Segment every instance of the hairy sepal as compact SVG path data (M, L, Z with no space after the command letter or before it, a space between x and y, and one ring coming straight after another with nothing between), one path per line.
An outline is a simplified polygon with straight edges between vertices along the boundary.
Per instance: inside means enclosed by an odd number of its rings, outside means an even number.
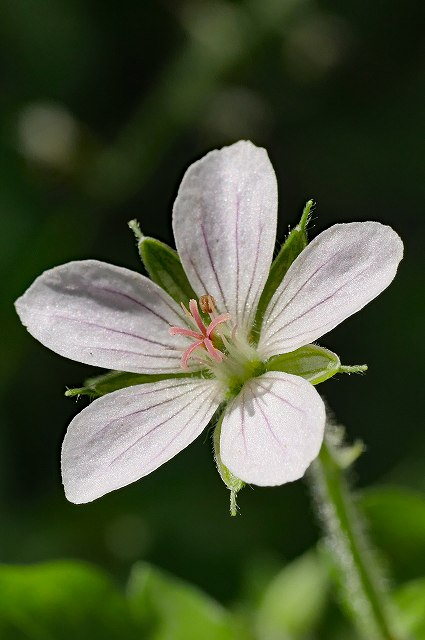
M292 352L272 357L266 362L266 371L281 371L303 377L314 385L321 383L333 376L340 371L341 364L338 356L329 350L317 345L311 344L302 347Z
M183 373L171 374L138 374L115 371L111 371L103 375L87 379L84 383L82 387L69 389L65 392L65 396L70 397L85 395L93 399L100 397L117 390L131 386L160 381L162 380L186 377L203 377L200 372L192 374Z
M221 417L213 433L213 437L214 457L218 471L222 480L230 492L230 516L236 516L238 508L236 500L237 494L245 485L245 483L234 475L222 462L220 454L220 441L222 417Z

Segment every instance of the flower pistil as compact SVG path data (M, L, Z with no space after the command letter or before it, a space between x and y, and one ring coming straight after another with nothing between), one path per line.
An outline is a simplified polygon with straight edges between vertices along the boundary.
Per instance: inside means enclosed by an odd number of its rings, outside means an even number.
M192 328L171 327L169 331L171 335L182 335L195 341L184 351L181 360L181 367L186 371L189 367L189 361L191 357L195 357L197 362L206 368L210 374L220 382L225 391L227 398L235 396L246 381L263 373L265 368L255 348L250 342L247 335L234 324L229 313L216 314L215 300L211 295L205 294L199 300L199 307L197 300L191 299L189 303L189 309L181 302L182 308ZM198 307L210 321L203 321Z
M184 370L188 369L190 359L195 351L202 350L202 354L197 353L198 359L202 364L209 365L211 359L217 363L221 363L225 355L222 349L218 348L218 341L216 335L216 330L218 326L229 322L231 318L230 314L226 313L218 315L215 312L215 303L212 296L201 296L200 302L201 308L205 310L210 319L210 323L206 325L199 312L197 300L191 299L189 302L189 311L183 303L181 303L182 308L186 316L195 329L176 327L171 327L169 331L171 335L180 335L191 338L195 340L184 352L181 359L181 365ZM220 336L221 343L225 344L226 339L223 332ZM202 355L207 355L207 359L203 358Z

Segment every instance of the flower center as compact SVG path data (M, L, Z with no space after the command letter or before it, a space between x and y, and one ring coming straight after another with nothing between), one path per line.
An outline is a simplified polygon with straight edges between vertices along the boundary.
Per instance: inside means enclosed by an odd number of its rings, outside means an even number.
M201 297L199 303L202 311L209 316L209 322L205 323L201 317L198 308L198 303L192 299L189 302L189 311L183 303L181 303L182 308L192 328L170 327L170 335L181 335L190 338L194 341L184 352L182 356L181 363L182 369L188 369L189 359L196 356L197 361L209 366L211 360L218 363L222 362L224 355L223 346L226 339L224 335L229 332L229 327L223 326L229 322L231 317L228 313L216 315L215 310L215 302L212 296L206 295ZM220 332L217 328L222 324Z
M170 327L170 335L181 335L189 338L192 342L182 354L181 365L183 369L187 370L191 359L205 368L215 377L225 385L227 394L235 395L247 380L264 372L264 365L259 358L256 350L247 337L234 323L229 313L217 314L214 298L208 294L202 296L199 300L199 306L204 316L200 314L197 301L192 298L189 302L189 310L182 302L181 305L187 319L189 327Z

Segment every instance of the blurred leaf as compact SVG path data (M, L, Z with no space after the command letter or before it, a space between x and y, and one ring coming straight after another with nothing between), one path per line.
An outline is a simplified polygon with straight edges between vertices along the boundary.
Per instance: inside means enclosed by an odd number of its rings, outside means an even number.
M399 612L398 619L405 633L414 634L415 640L425 640L425 577L417 580L407 583L397 590L395 594L395 602L398 607Z
M328 597L328 572L319 555L313 551L309 551L284 568L272 581L266 591L261 601L257 615L258 640L293 640L303 638L316 627L323 613Z
M150 633L153 640L220 640L236 640L237 636L232 624L231 616L217 603L195 587L168 575L144 563L134 566L129 583L129 596L135 617L141 622Z
M419 493L399 488L382 488L365 491L362 498L362 505L370 525L371 533L376 544L384 553L391 563L393 574L399 579L404 580L419 577L425 574L425 497Z
M9 640L96 640L133 640L140 638L135 624L131 620L131 614L128 604L106 575L88 565L64 561L52 562L52 563L29 566L15 566L1 565L0 570L0 637Z
M309 200L305 206L299 223L289 234L272 264L270 270L269 275L259 301L254 324L255 332L259 335L264 314L269 303L272 297L292 263L307 245L307 227L314 204L314 200Z
M266 367L268 371L282 371L303 377L313 384L318 384L328 379L340 371L340 361L338 356L334 353L325 348L312 344L300 348L292 352L273 357L267 362Z
M96 398L126 387L136 385L159 381L171 378L188 377L186 373L168 374L138 374L115 371L111 371L103 375L87 379L84 383L83 387L69 389L64 393L68 397L72 397L82 395L86 395L92 398ZM191 374L195 377L197 374Z

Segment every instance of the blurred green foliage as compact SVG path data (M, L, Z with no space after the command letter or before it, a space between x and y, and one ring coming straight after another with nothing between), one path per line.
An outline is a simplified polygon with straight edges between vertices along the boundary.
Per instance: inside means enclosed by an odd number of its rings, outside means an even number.
M0 495L1 499L0 560L18 564L74 557L101 565L123 585L135 561L149 561L203 588L222 603L241 603L236 618L247 608L271 606L265 589L282 565L306 551L319 537L303 483L270 489L246 489L240 500L242 517L228 518L227 492L216 473L207 436L144 481L80 508L66 503L60 486L59 451L66 424L86 403L63 397L64 390L102 372L64 360L37 345L19 324L12 303L42 270L72 259L96 258L135 269L142 269L126 222L137 216L145 233L171 244L170 211L179 181L187 165L210 149L246 137L267 148L277 173L280 196L279 239L298 221L304 201L312 196L318 204L311 226L311 237L334 222L373 219L393 225L406 243L406 257L392 288L373 304L332 332L323 342L345 362L368 362L367 377L336 376L319 388L352 438L364 439L368 450L358 463L359 484L385 483L418 490L407 498L400 488L366 496L364 504L376 543L388 563L400 603L419 602L412 594L424 592L423 510L425 438L421 414L423 349L423 274L424 129L423 4L418 0L384 0L372 3L323 0L150 0L113 5L95 0L4 0L0 6L0 217L0 244L2 351L0 362ZM112 609L124 607L122 592L99 574L81 566L43 565L32 569L6 567L1 579L12 600L0 605L5 624L15 624L13 595L40 581L19 625L5 638L61 638L55 626L24 636L32 606L53 608L47 585L64 579L63 596L79 582L81 606L109 594ZM321 638L350 638L335 604L330 604L322 621L310 614ZM416 629L424 628L419 605L406 615ZM167 637L168 623L161 621L154 637ZM89 633L91 622L86 620L74 637ZM275 634L280 639L293 628L285 627ZM48 619L39 614L36 627ZM84 610L74 619L84 621Z
M279 570L263 574L260 588L237 598L227 610L199 589L146 563L135 563L125 587L116 586L107 574L85 563L61 561L25 566L0 565L0 637L10 640L64 640L77 637L82 639L131 640L138 638L154 640L310 640L347 638L354 640L358 637L341 614L339 602L334 592L326 555L319 544ZM397 547L397 554L391 553L391 544L385 548L392 560L391 569L397 573L405 570L403 555L409 552L409 535L416 537L415 516L419 507L418 496L405 491L403 513L405 520L403 535L391 512L397 509L399 496L384 489L375 489L365 495L363 503L367 504L371 535L377 538L384 524L388 537ZM406 581L395 591L394 602L397 606L397 621L400 629L416 640L425 640L425 578Z
M86 640L103 637L116 640L123 638L134 640L138 637L136 624L131 619L128 605L123 596L107 577L98 570L79 563L63 562L57 562L31 566L2 566L0 570L0 590L2 594L0 605L0 636L9 640L52 638L70 639L78 637Z

